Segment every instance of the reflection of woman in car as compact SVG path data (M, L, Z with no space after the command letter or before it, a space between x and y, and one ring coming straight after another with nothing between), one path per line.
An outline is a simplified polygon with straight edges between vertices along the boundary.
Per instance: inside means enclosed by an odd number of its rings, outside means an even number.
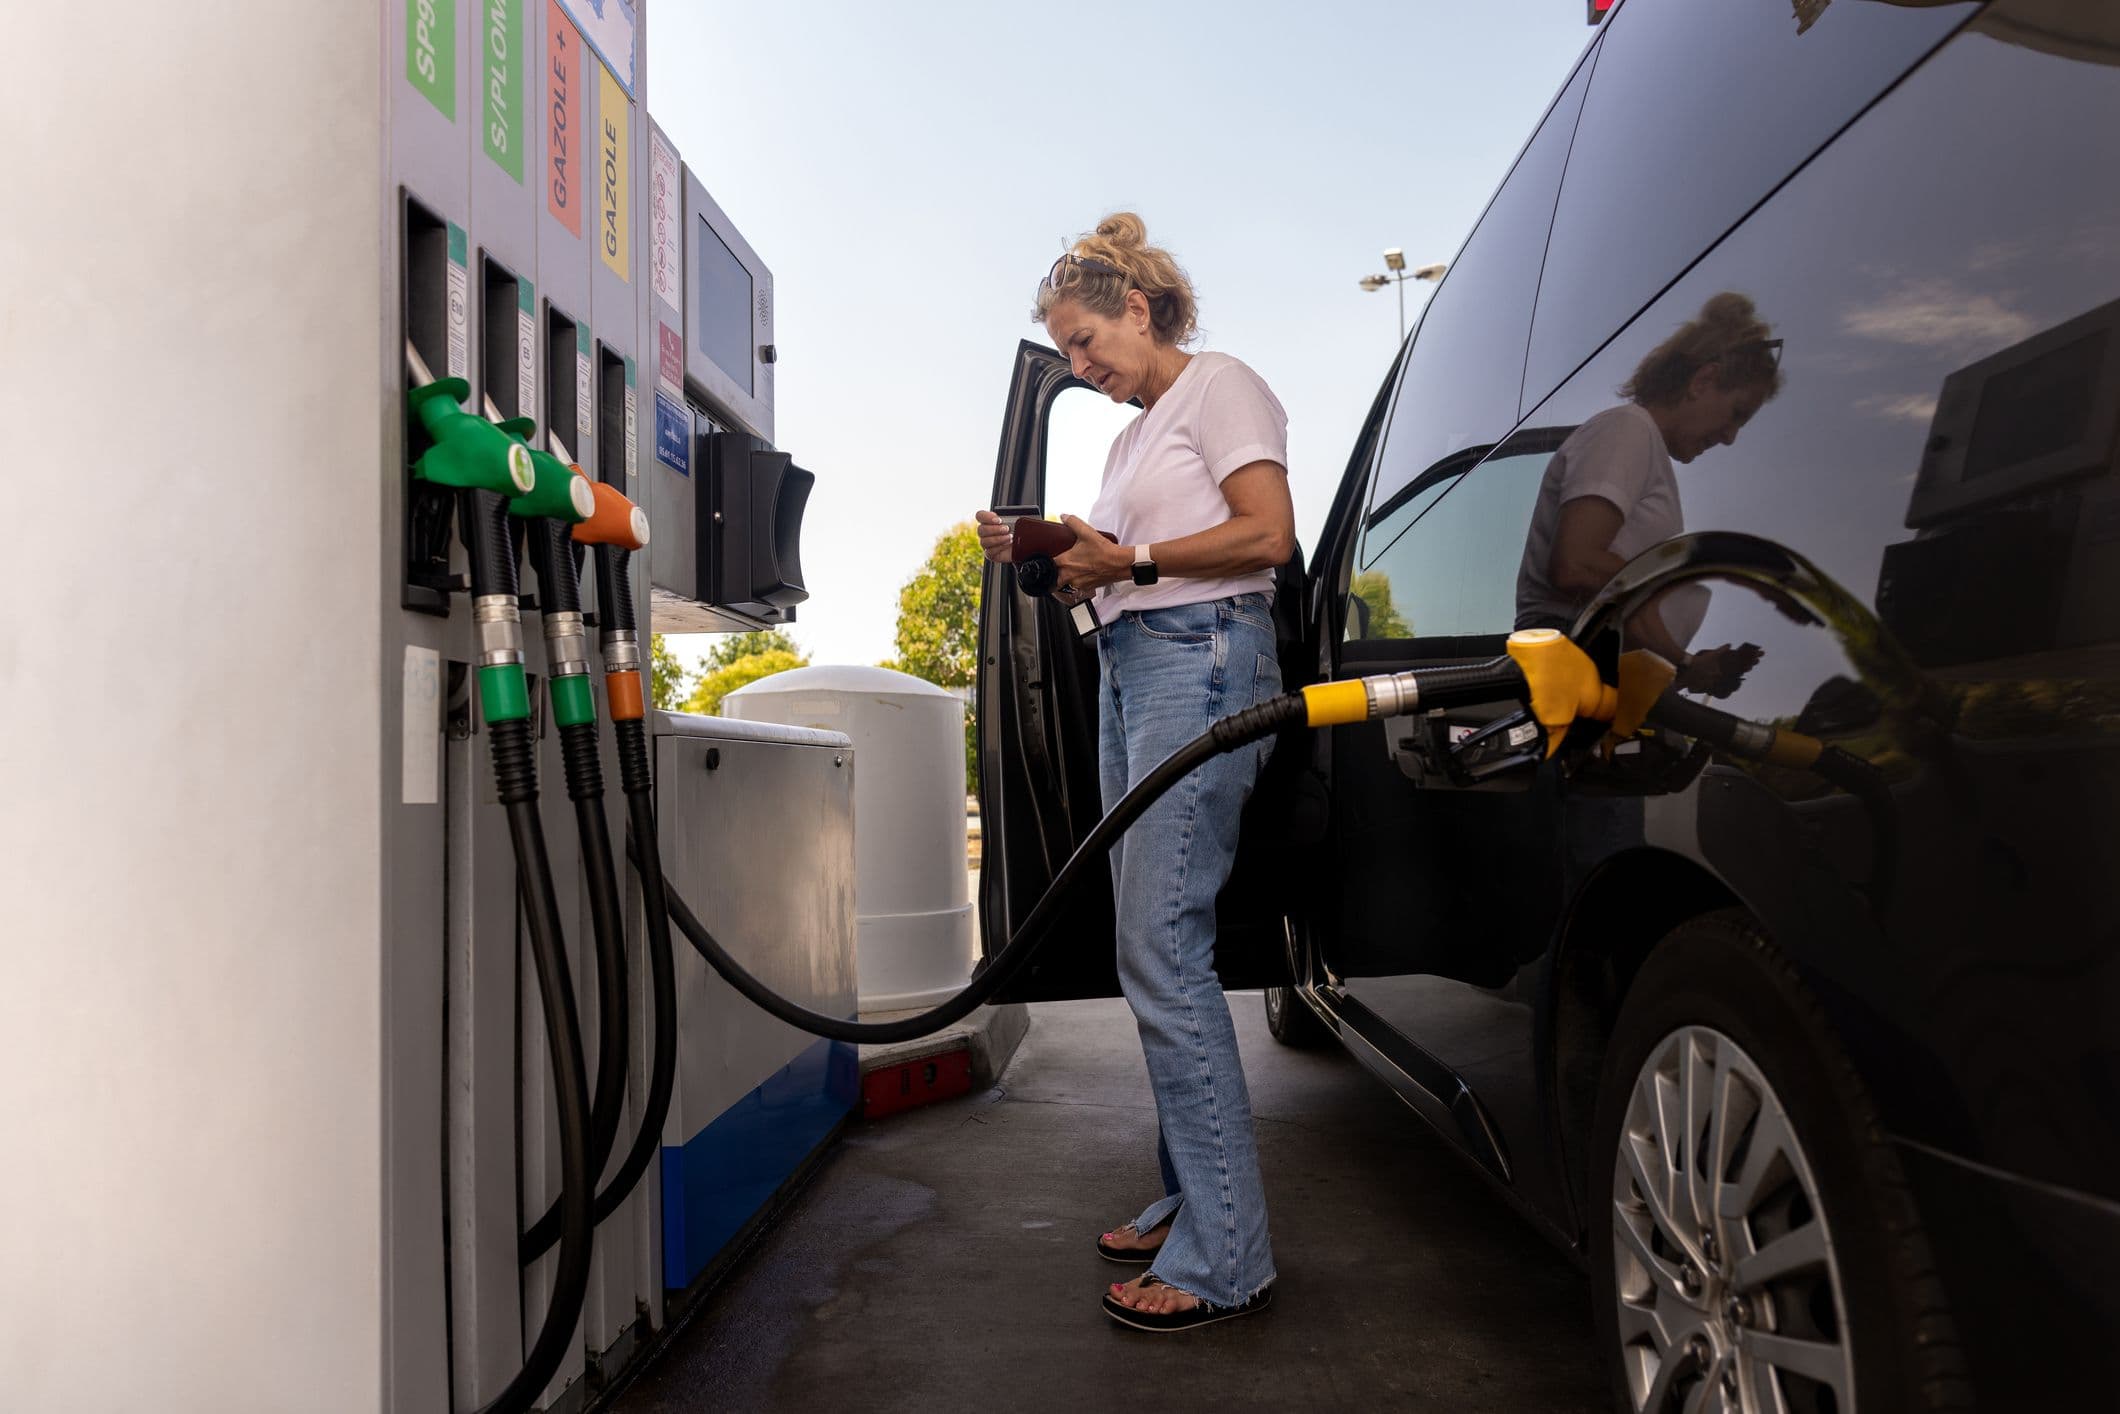
M1188 280L1167 252L1148 245L1140 218L1124 213L1108 218L1055 262L1038 291L1035 312L1078 376L1118 403L1139 399L1144 409L1114 440L1090 520L1064 517L1079 539L1054 561L1065 600L1097 599L1102 797L1107 810L1168 755L1221 717L1276 695L1281 687L1271 609L1274 569L1293 553L1293 514L1286 474L1285 412L1259 375L1229 355L1183 351L1195 331L1196 305ZM1157 1105L1164 1196L1097 1244L1111 1260L1153 1264L1145 1276L1112 1286L1103 1303L1114 1320L1149 1330L1178 1330L1263 1308L1275 1278L1248 1094L1230 1014L1214 970L1217 895L1231 872L1241 813L1265 754L1246 751L1214 757L1145 812L1114 852L1119 980L1136 1020ZM990 560L1008 559L1009 529L991 511L978 512L981 544Z
M1744 425L1781 387L1780 347L1747 296L1726 291L1710 298L1697 316L1645 356L1621 392L1629 401L1585 420L1558 448L1546 469L1528 532L1517 587L1517 627L1569 627L1581 609L1633 556L1685 530L1674 462L1688 464L1711 447L1733 444ZM1728 696L1759 658L1755 645L1686 651L1705 614L1706 586L1692 585L1669 590L1628 622L1629 643L1651 649L1679 667L1678 687Z

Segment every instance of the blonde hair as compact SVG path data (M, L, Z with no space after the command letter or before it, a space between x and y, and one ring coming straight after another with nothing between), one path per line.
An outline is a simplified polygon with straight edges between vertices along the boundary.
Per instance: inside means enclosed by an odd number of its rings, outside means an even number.
M1145 223L1133 212L1119 212L1102 219L1094 231L1071 242L1066 254L1098 261L1121 273L1115 275L1073 263L1063 256L1050 278L1039 285L1032 318L1042 324L1056 305L1068 299L1103 317L1116 318L1124 311L1126 293L1131 289L1139 289L1147 300L1153 334L1160 344L1184 345L1197 333L1197 301L1188 277L1167 250L1147 244Z
M1759 319L1753 301L1743 294L1725 291L1710 297L1696 318L1682 326L1648 354L1620 390L1621 395L1643 405L1660 406L1680 400L1698 370L1714 363L1721 388L1761 387L1769 399L1781 388L1782 377L1768 342L1772 327Z

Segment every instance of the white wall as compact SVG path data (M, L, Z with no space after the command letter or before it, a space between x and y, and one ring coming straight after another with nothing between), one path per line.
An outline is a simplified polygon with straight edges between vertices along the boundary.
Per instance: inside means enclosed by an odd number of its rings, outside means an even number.
M35 1410L375 1409L381 1400L379 890L380 166L380 4L290 3L65 5L39 0L9 7L9 75L0 88L0 363L0 483L13 509L7 606L0 610L0 1405Z

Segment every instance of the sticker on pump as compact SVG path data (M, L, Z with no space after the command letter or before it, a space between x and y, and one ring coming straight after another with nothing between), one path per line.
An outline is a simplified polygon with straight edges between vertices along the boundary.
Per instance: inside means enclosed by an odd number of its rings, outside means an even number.
M447 227L448 268L447 273L447 347L448 377L467 378L469 370L469 325L468 234L463 228L452 222Z
M577 403L577 439L575 449L578 457L588 455L585 449L593 431L591 336L588 325L577 325L575 380Z
M439 772L441 729L441 674L439 651L407 643L404 650L401 715L401 803L408 805L433 805L439 803Z
M528 410L538 407L537 392L536 326L534 317L535 299L532 281L524 280L518 283L517 357L518 363L518 407Z
M623 405L624 425L624 468L627 485L631 485L636 478L637 456L637 412L636 367L632 358L625 359L625 381Z
M690 475L687 418L683 407L657 390L655 397L655 442L657 459L678 473L686 476Z
M678 155L660 135L651 133L650 191L651 238L650 249L652 287L657 298L673 308L682 309L681 172Z

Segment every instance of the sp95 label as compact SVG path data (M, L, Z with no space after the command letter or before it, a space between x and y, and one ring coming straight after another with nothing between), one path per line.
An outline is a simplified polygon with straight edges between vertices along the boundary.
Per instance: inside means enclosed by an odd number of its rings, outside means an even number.
M445 118L455 119L455 0L406 0L406 72L408 81L433 104Z

